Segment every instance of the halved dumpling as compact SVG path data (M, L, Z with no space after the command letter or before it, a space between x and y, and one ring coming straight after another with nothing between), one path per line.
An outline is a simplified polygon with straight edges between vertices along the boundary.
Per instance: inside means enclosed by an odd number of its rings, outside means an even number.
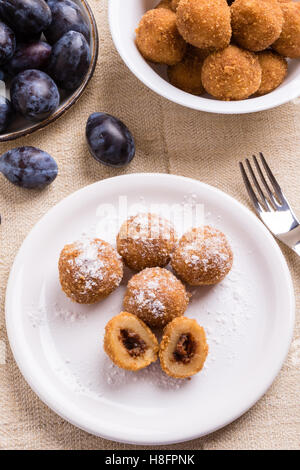
M127 312L121 312L120 314L112 318L105 327L104 348L105 351L110 358L118 367L129 370L136 371L146 367L157 360L159 347L158 342L155 336L144 322L134 315Z
M196 374L202 369L208 353L208 346L206 340L206 335L204 330L195 320L183 317L176 318L166 326L160 346L160 350L159 355L162 369L170 376L177 378L186 378Z

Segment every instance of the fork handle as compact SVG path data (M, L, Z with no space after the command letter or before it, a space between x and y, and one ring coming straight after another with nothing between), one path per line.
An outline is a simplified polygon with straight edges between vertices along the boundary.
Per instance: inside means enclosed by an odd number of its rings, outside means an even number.
M298 226L289 232L288 233L279 235L278 238L292 249L300 256L300 225L298 225Z

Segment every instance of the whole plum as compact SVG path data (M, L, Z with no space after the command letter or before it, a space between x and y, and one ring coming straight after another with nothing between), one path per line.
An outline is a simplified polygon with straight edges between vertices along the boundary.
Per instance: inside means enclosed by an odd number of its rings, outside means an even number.
M19 44L16 49L15 53L11 59L5 67L6 71L11 75L16 75L21 72L28 69L45 69L48 65L50 59L52 48L50 45L45 42L41 41L36 41L28 43Z
M15 32L18 36L25 37L35 37L43 32L51 24L52 18L50 8L44 0L0 0L0 16Z
M94 113L89 116L86 127L86 137L91 155L99 162L105 165L116 167L121 167L130 163L135 154L135 145L133 137L128 128L118 119L106 113Z
M4 23L0 21L0 65L1 65L7 62L13 55L15 51L16 46L16 42L15 35L11 28L10 28Z
M53 182L57 175L58 169L56 161L47 153L35 147L26 146L13 149L3 154L0 158L0 171L14 185L29 189L41 189Z
M13 79L11 87L11 97L12 103L16 111L20 113L25 118L32 121L42 121L54 112L59 105L60 97L58 89L53 80L45 73L38 70L31 69L20 73Z
M81 83L88 70L91 59L90 50L89 46L85 38L81 33L74 31L69 31L58 40L53 47L49 66L47 70L49 74L62 89L72 90L78 87Z
M47 40L50 44L54 44L56 42L66 33L71 30L79 32L83 34L88 42L90 41L90 31L87 23L83 15L80 7L71 0L63 0L59 1L55 0L49 0L47 2L52 14L52 21L48 29L44 33Z
M7 77L7 74L5 70L1 69L0 70L0 82L3 81L5 81Z
M10 101L3 96L0 96L0 133L4 132L8 127L10 124L14 115L14 111Z

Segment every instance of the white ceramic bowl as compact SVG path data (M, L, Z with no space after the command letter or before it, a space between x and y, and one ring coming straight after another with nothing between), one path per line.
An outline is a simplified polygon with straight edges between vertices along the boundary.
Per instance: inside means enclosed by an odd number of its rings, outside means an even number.
M261 111L276 107L294 99L300 95L300 60L294 60L290 61L288 75L283 84L273 92L264 96L240 101L225 102L217 100L209 96L199 97L186 93L172 86L166 79L165 68L151 64L145 61L139 52L135 44L135 29L144 13L148 10L155 7L159 0L109 0L109 17L111 33L116 47L120 55L130 70L147 86L152 90L171 101L193 109L220 114L241 114Z

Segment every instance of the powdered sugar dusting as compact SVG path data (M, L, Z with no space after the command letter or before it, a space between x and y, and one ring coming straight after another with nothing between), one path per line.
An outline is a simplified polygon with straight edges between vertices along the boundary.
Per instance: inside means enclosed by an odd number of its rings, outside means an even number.
M226 239L220 231L207 225L205 228L194 229L185 236L183 241L179 245L180 256L185 264L194 267L201 265L201 269L206 272L209 269L215 267L221 273L226 271L231 260L231 252L227 245Z
M166 312L167 308L165 304L170 293L174 293L174 288L177 284L177 289L180 285L180 281L170 272L164 269L158 268L149 268L151 269L146 269L135 276L129 281L128 286L126 300L128 308L138 312L149 311L154 318L162 318Z
M79 273L85 277L103 280L103 269L105 266L103 262L99 257L99 253L101 250L101 246L94 243L90 240L82 239L81 241L76 243L76 248L80 251L74 261Z
M265 320L264 307L268 308L268 299L264 305L260 287L262 276L251 256L251 242L246 238L242 240L238 238L239 233L225 215L223 223L212 207L211 212L206 214L208 223L218 226L233 238L233 244L230 240L236 258L233 269L225 279L218 286L209 287L189 288L194 295L185 316L195 318L206 331L209 348L209 354L203 370L189 381L170 378L162 371L158 361L140 372L131 372L120 369L111 362L103 351L101 336L109 319L121 311L126 284L122 285L107 299L102 303L89 306L69 303L67 298L61 293L57 278L57 265L53 269L53 273L46 275L57 279L54 305L45 296L45 308L40 308L38 302L28 308L28 315L36 334L42 333L45 342L45 330L49 328L51 340L63 362L55 364L54 370L75 392L87 396L95 392L94 397L134 407L170 406L170 403L180 406L180 400L189 400L194 390L200 403L207 385L213 384L214 391L237 368L248 364L249 351L248 340L255 333L261 340L266 324L261 325L261 320ZM161 279L149 279L147 289L136 290L136 296L141 306L149 302L159 319L163 314L164 304L161 298L157 300L155 293L160 287ZM95 253L94 249L84 249L74 261L74 265L88 281L85 288L90 289L89 281L93 282L93 278L97 263L93 257ZM108 240L103 231L103 223L97 225L97 231L87 229L78 246L86 245L92 238L97 237ZM190 252L188 256L191 269L199 263L200 257L194 249L198 246L191 241L189 245ZM219 262L226 262L226 256L218 246L210 242L205 248L219 258ZM120 225L113 231L109 232L110 241L114 241ZM49 349L45 348L47 355L51 356L53 352L52 345L49 341ZM167 282L171 286L174 281L171 276ZM101 263L97 275L103 274ZM180 231L180 226L176 223L176 230ZM51 290L51 300L53 297L53 288L46 290ZM142 223L142 234L145 227Z
M173 229L169 221L155 214L145 213L140 213L130 219L126 225L127 232L126 237L134 239L147 239L151 240L164 239L170 239Z
M122 273L111 269L110 261L112 253L117 259L121 259L118 253L110 246L100 240L92 239L87 236L85 236L75 243L74 248L79 252L75 257L68 260L69 265L73 268L75 278L84 282L83 290L83 294L95 288L105 279L117 284L121 282L122 277Z

